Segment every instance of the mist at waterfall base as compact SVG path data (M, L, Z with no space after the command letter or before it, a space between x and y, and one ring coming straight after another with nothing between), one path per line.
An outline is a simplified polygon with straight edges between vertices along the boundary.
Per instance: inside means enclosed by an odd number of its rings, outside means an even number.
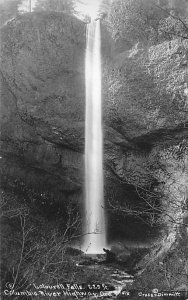
M100 23L100 19L87 24L86 52L85 71L86 101L85 140L85 196L84 227L84 239L82 247L83 251L91 254L102 253L103 249L106 245L106 236L105 219L104 206L103 183L103 136L102 125L101 80L101 46Z

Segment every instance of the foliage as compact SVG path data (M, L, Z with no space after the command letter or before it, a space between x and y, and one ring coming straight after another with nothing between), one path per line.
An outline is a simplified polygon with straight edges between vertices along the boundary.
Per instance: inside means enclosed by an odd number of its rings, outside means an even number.
M128 174L124 173L123 182L131 184L137 194L137 199L133 198L133 192L131 195L131 202L125 194L121 202L115 194L109 199L109 208L117 215L123 215L127 217L133 216L137 219L145 222L152 228L161 228L163 233L167 235L174 230L182 226L186 228L188 227L188 223L184 221L184 214L188 212L188 209L186 201L187 171L187 143L185 139L182 139L182 141L173 145L163 146L165 149L155 148L145 157L141 155L132 160L128 172ZM142 181L138 178L142 178L142 174L148 177L144 182L149 184L142 185ZM144 159L147 160L148 171L144 165ZM124 168L128 168L129 160L127 164ZM138 169L142 167L142 170Z
M26 187L24 187L25 194L12 184L12 188L3 185L1 193L1 210L2 212L0 216L1 228L0 236L1 240L1 258L0 263L2 288L5 288L6 282L10 283L10 288L16 292L20 290L32 290L33 284L39 285L43 283L47 285L65 282L76 282L81 283L86 282L105 282L101 279L107 274L104 274L103 269L99 270L83 268L79 268L75 265L84 260L83 252L78 249L71 248L72 243L81 239L82 235L80 232L81 224L81 219L78 213L78 209L70 203L63 207L66 212L63 216L64 221L61 223L61 218L56 216L56 220L48 220L44 214L41 214L40 207L36 202L41 198L27 189L27 195L31 194L28 200L26 194ZM47 194L42 196L41 201L47 200ZM53 201L49 197L47 201Z
M67 278L70 268L75 269L75 263L70 261L70 257L65 254L66 250L71 240L79 236L80 220L78 210L73 207L72 204L66 205L66 213L64 213L64 221L58 220L47 221L45 215L40 214L40 206L36 207L37 203L34 204L37 195L31 197L35 198L32 202L22 192L18 193L18 188L15 195L15 189L6 188L1 191L1 214L0 218L1 224L1 240L2 244L1 251L1 268L4 268L2 281L8 281L13 283L13 287L18 288L22 286L26 287L34 281L40 280L41 278L50 282L56 278L60 280ZM73 276L73 269L69 276Z
M187 7L186 1L183 1L180 6L176 0L172 6L171 1L145 0L125 0L118 0L113 2L109 16L109 21L113 37L117 40L115 41L122 40L131 48L135 43L140 42L146 45L154 45L159 43L162 41L171 39L175 36L181 35L182 37L187 38L187 17L185 14Z
M114 1L111 8L111 12L109 18L111 25L113 28L113 35L116 40L123 39L131 46L140 41L146 44L150 42L156 43L158 40L158 28L160 21L168 15L164 10L162 13L160 9L153 5L153 2L146 0L136 0L138 1L130 0L127 1L119 0L118 1Z
M184 17L183 16L179 17L174 14L170 14L166 19L162 20L161 20L159 28L159 33L161 41L164 40L171 40L175 37L180 37L184 39L188 39L188 18Z
M72 0L37 0L36 5L34 9L34 11L55 11L59 12L72 13L74 8L74 1Z
M132 288L135 289L146 291L156 288L159 290L185 290L187 285L188 273L188 265L187 248L188 244L187 241L181 240L180 236L180 240L175 248L171 250L160 258L160 259L147 266L145 270L141 275L137 277L134 283Z

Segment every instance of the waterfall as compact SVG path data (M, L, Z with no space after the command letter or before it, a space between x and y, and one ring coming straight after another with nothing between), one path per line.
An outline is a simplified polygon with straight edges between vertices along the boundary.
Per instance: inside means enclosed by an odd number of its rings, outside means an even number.
M101 47L100 24L100 19L87 24L87 39L85 69L86 99L86 110L85 133L85 219L84 232L86 233L83 248L88 253L102 253L102 248L106 246L105 219L104 211L103 180L103 142L102 119L101 87Z

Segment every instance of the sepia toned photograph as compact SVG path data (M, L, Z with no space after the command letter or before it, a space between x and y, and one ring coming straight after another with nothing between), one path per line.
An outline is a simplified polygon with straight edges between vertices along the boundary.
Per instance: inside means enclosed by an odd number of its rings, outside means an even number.
M0 0L0 128L1 132L0 155L0 276L2 300L95 300L147 300L188 300L188 0Z

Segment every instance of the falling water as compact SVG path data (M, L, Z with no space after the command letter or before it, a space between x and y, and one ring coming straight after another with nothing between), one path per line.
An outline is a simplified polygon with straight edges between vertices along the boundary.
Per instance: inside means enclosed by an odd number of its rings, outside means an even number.
M101 52L100 20L95 21L87 25L87 41L85 69L86 85L86 113L85 136L85 226L84 230L86 233L83 248L89 253L98 253L102 252L102 248L106 246L105 223L103 195L103 145L102 122L101 91Z

